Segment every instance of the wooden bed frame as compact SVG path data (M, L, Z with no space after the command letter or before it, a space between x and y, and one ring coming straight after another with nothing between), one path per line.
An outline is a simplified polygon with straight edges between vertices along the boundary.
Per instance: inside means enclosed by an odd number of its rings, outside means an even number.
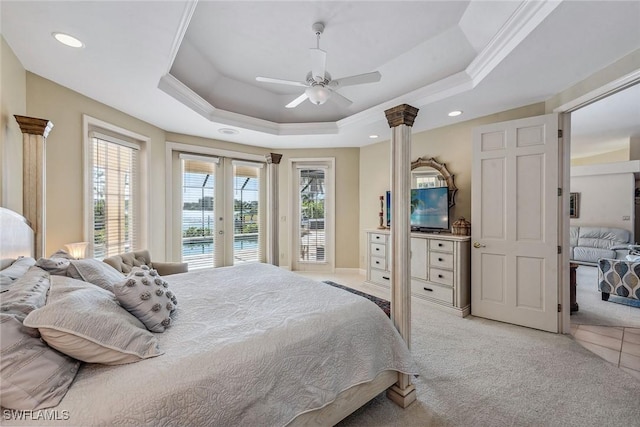
M302 426L317 425L321 426L334 425L352 413L370 400L396 383L399 374L395 371L383 371L373 381L352 387L340 393L334 402L322 408L301 414L288 425L293 426ZM6 208L0 208L0 231L2 238L0 242L0 258L4 267L8 262L21 256L34 256L34 233L26 219L20 215Z

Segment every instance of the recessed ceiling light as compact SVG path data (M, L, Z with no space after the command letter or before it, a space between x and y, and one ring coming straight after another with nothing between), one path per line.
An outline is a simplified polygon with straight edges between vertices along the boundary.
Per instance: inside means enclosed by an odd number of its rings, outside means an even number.
M217 131L220 133L230 135L234 134L238 134L240 132L236 129L228 128L221 128Z
M53 37L61 43L66 45L70 47L79 48L83 47L84 45L81 41L74 37L70 35L63 33L58 32L54 32L53 34L52 32Z
M370 139L375 139L379 137L378 135L374 134L370 135L369 136Z
M458 110L456 110L448 113L448 116L453 117L454 117L458 116L462 114L462 111Z

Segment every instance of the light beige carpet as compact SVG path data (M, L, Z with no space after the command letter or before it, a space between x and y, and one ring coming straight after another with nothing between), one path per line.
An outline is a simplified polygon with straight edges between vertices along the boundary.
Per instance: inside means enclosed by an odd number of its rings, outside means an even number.
M575 342L571 336L553 334L474 317L460 318L432 307L414 298L412 309L412 351L420 370L420 376L415 379L418 400L405 410L399 408L382 394L339 424L341 427L364 426L496 426L640 426L640 381L608 363Z

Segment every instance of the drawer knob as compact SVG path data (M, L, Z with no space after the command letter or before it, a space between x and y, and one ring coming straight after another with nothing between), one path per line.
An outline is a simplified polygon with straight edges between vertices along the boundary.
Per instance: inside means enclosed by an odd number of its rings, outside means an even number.
M438 274L438 278L443 278L444 276L442 274Z
M433 289L425 287L422 288L426 291L433 292Z
M438 258L438 262L439 260L440 262L445 261L441 258Z
M389 277L383 276L381 277L385 280L389 280Z
M438 243L438 246L441 247L444 245L442 243Z

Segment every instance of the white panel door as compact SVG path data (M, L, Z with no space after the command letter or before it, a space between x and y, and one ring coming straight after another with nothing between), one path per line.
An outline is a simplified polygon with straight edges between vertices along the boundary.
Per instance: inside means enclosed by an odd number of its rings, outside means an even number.
M558 289L559 277L558 232L559 186L558 141L558 115L552 114L484 126L474 129L473 142L472 193L472 300L471 309L473 315L558 333Z

